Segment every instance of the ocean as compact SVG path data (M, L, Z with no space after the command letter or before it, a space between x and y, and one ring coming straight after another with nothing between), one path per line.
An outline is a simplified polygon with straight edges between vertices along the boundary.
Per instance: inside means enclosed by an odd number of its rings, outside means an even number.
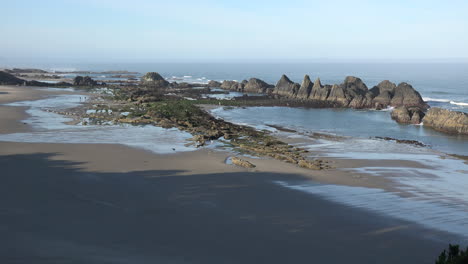
M420 92L423 98L432 106L442 107L459 111L468 112L468 63L244 63L141 63L137 64L127 63L125 64L71 64L67 65L59 64L33 65L44 69L67 70L79 70L100 71L123 70L134 71L142 74L152 71L158 72L164 77L181 81L198 82L205 83L211 80L221 81L226 80L235 80L239 81L254 77L259 78L269 83L274 84L279 80L282 74L286 74L290 79L296 82L301 82L306 73L314 80L319 77L324 84L342 83L346 76L355 76L361 78L367 85L369 89L383 80L389 80L397 84L401 82L407 82Z
M171 81L180 81L206 83L210 80L235 80L239 81L254 77L259 78L274 85L284 73L292 80L300 83L306 73L313 79L320 78L323 84L330 84L341 83L347 75L357 76L365 82L369 89L383 80L389 80L395 83L406 82L412 85L428 103L432 107L440 107L457 111L468 112L468 63L245 63L161 63L129 64L87 64L65 65L38 65L38 67L57 70L66 69L93 71L127 70L137 72L141 75L147 72L155 71ZM252 121L252 125L275 124L301 130L306 129L330 133L339 135L365 138L374 137L390 137L409 140L417 140L436 150L451 154L468 155L468 136L450 135L419 126L397 124L390 119L389 112L381 111L344 110L328 109L273 108L250 108L231 110L219 115L235 122L248 123ZM92 77L101 78L105 77L98 74Z
M253 107L229 108L220 107L212 110L214 115L233 122L270 130L283 136L298 139L296 144L311 151L315 157L351 160L367 160L365 164L355 167L345 167L338 170L352 171L359 181L364 181L369 177L382 177L390 181L394 191L380 189L326 184L306 180L298 182L288 181L275 183L284 187L322 197L326 199L354 207L363 208L411 222L415 222L431 228L459 235L459 243L468 243L468 197L466 190L468 183L468 163L445 154L468 155L468 136L444 134L419 125L400 125L390 119L390 111L339 109L319 109L280 107ZM408 82L425 97L430 105L468 112L468 64L121 64L95 65L52 65L39 67L47 69L67 69L98 71L120 70L137 71L140 75L150 71L156 71L171 80L206 83L210 80L240 80L256 77L273 84L284 74L299 83L305 74L309 74L312 79L320 77L323 83L341 83L347 75L352 75L362 78L369 88L386 79L395 82ZM19 102L11 105L29 106L29 118L23 121L33 125L35 132L0 135L0 141L35 142L101 143L118 143L159 153L172 153L174 147L179 151L195 151L183 143L191 136L178 130L166 130L153 127L111 126L89 126L85 127L64 125L66 118L45 111L41 108L69 107L80 102L79 96L58 96L53 98L29 102ZM420 147L383 140L374 137L388 137L421 141L429 147ZM310 139L314 132L336 135L339 140L326 138ZM293 129L298 133L277 131L275 125ZM408 162L419 165L407 166Z

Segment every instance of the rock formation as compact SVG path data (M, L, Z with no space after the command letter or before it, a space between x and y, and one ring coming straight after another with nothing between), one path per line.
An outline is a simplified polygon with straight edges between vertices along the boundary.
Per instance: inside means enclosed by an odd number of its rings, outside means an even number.
M428 108L427 104L423 101L419 93L413 89L408 83L402 83L397 86L389 81L383 81L376 86L369 90L363 81L359 78L352 76L346 77L343 83L323 86L318 78L312 85L309 76L306 75L301 85L293 82L285 75L283 75L273 90L275 94L293 99L305 100L306 99L331 103L336 106L355 108L357 109L364 108L374 108L379 109L391 106L397 107L401 106L412 107L418 107L424 110Z
M420 94L410 85L404 82L398 85L394 90L390 105L395 107L400 106L426 106L426 104L423 100Z
M327 85L326 86L322 86L320 79L321 78L317 78L316 81L315 81L310 94L309 99L316 100L324 101L328 98L331 88L331 86Z
M78 86L93 86L97 85L97 82L90 77L88 76L82 77L84 76L76 76L73 81L73 85Z
M387 80L384 80L376 86L373 87L370 91L374 97L372 103L373 107L378 108L376 109L381 109L391 104L391 100L393 96L396 86L395 84Z
M216 87L214 88L218 87L221 87L221 83L217 81L210 80L207 85L209 87Z
M226 80L221 84L220 88L229 90L233 91L237 91L242 92L244 87L243 83L240 83L236 81L230 81Z
M297 93L297 98L300 99L308 99L312 90L314 84L311 81L309 75L305 75L304 79Z
M273 87L274 86L270 85L262 80L256 78L252 78L244 85L243 90L244 92L257 93L268 93Z
M20 79L9 73L2 71L0 71L0 85L21 85L25 84L25 80Z
M282 75L281 79L278 81L273 91L275 93L282 96L289 97L295 97L300 87L300 85L291 81L286 75Z
M230 81L226 80L219 86L220 88L233 91L251 93L271 93L272 89L275 87L267 83L262 80L256 78L252 78L248 80L250 81L244 80L240 83L236 81ZM210 82L207 86L211 87Z
M343 87L335 84L331 88L329 95L326 100L330 102L338 103L344 107L346 107L347 106L349 102L345 95L345 93Z
M418 107L412 107L408 108L404 106L400 106L392 111L391 116L392 119L399 123L410 124L420 124L424 116L424 112Z
M436 130L444 132L462 134L468 135L468 114L466 113L438 108L431 108L426 114L423 120L423 126L430 127Z
M155 72L147 72L141 79L141 81L142 85L156 87L167 87L169 86L169 82L164 79L159 73Z
M234 165L240 166L246 168L255 168L256 166L250 162L246 160L242 159L238 157L233 156L232 158L231 156L231 160Z
M0 85L22 85L43 87L52 86L63 86L63 83L54 84L44 83L46 82L32 81L27 81L23 79L18 78L15 76L9 73L2 71L0 71Z

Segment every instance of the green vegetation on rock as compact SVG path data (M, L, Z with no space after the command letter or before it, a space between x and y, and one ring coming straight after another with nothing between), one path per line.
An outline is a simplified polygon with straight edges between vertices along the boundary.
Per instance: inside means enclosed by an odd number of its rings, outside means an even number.
M450 243L448 250L444 250L439 256L437 260L436 259L435 264L468 264L468 246L466 250L460 250L460 249L459 245L451 245Z

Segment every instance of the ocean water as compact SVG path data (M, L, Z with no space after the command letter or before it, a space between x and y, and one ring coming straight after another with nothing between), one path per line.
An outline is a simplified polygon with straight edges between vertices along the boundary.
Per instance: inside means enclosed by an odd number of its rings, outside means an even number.
M303 132L319 132L342 136L349 136L362 139L378 137L389 137L410 140L416 140L428 145L429 148L451 154L468 155L468 135L454 135L442 133L419 125L405 125L394 122L390 117L390 111L357 110L349 109L322 109L279 107L259 107L225 108L221 107L211 111L216 116L232 122L246 124L258 127L264 127L267 125L274 125L281 126ZM369 143L369 148L373 145Z
M78 106L84 99L84 95L74 94L55 96L39 100L14 102L7 105L27 107L26 113L30 116L22 122L32 125L33 131L24 133L0 134L0 141L15 142L40 143L62 143L97 144L120 144L136 148L144 149L159 154L168 154L177 152L192 151L197 149L193 146L186 145L192 136L190 133L184 132L177 129L165 129L160 127L150 126L116 125L70 125L66 122L74 121L71 118L48 111L51 110L63 110Z
M323 197L328 200L344 204L353 207L370 210L385 215L412 222L418 223L429 228L454 234L459 237L454 239L449 243L465 245L468 241L468 219L467 221L468 210L466 205L450 202L438 201L434 199L423 199L420 197L402 197L396 194L379 189L372 188L354 187L336 185L318 184L307 182L286 182L282 181L276 183L284 187L303 192ZM435 236L430 239L440 239Z
M388 111L367 111L347 109L316 109L277 107L249 107L245 108L219 108L212 111L215 115L236 123L248 124L261 129L276 130L268 125L278 125L294 129L306 135L315 132L321 132L344 136L340 141L321 139L312 142L304 136L304 141L297 144L323 155L339 159L365 159L371 162L358 168L342 168L363 176L384 177L397 185L396 191L392 192L381 189L321 184L310 182L276 182L281 186L323 197L346 205L363 208L424 225L436 229L460 235L462 242L468 242L468 197L465 190L468 186L468 164L440 153L468 155L468 136L449 135L416 125L400 125L391 120ZM95 71L122 70L137 71L141 74L151 71L157 71L170 80L205 83L209 80L240 80L256 77L273 84L284 74L299 83L306 73L314 79L319 76L324 84L340 83L348 74L362 78L369 88L386 79L396 83L405 81L413 85L431 105L468 112L468 64L341 64L337 63L307 64L128 64L66 65L62 67ZM28 112L32 117L25 121L33 123L37 130L35 133L0 135L0 140L35 142L100 143L119 143L151 150L158 153L168 153L174 145L187 151L192 149L184 149L183 142L189 135L173 131L127 127L64 127L65 118L43 111L44 102L27 102L31 108ZM377 136L417 140L430 146L426 148L373 139ZM55 107L77 103L72 99L61 98L61 103L52 100L46 103ZM402 161L397 165L382 165L379 160L389 160ZM418 163L421 167L404 166L403 160ZM291 133L290 137L302 137ZM146 144L153 139L155 144Z
M432 106L442 107L460 111L468 112L468 63L142 63L106 64L58 64L28 65L49 69L83 70L96 71L125 70L139 72L140 76L146 72L155 71L171 81L185 82L206 83L210 80L235 80L239 81L253 77L262 79L269 83L274 84L279 80L282 74L286 74L290 79L296 82L301 82L306 73L313 79L320 77L323 84L330 84L341 83L345 77L351 75L359 77L371 88L383 80L389 80L395 83L406 82L410 83L428 102ZM103 78L99 74L96 78Z

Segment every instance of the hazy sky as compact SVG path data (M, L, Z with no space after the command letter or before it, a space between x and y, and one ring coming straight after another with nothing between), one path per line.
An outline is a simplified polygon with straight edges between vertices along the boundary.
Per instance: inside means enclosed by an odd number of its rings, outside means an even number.
M308 1L298 0L279 1L247 0L218 1L200 0L196 1L108 0L26 0L2 1L1 8L2 20L0 26L0 58L66 60L158 61L263 60L306 60L318 58L341 59L407 59L468 58L468 0L400 0L382 1L360 0L352 1L344 0Z

